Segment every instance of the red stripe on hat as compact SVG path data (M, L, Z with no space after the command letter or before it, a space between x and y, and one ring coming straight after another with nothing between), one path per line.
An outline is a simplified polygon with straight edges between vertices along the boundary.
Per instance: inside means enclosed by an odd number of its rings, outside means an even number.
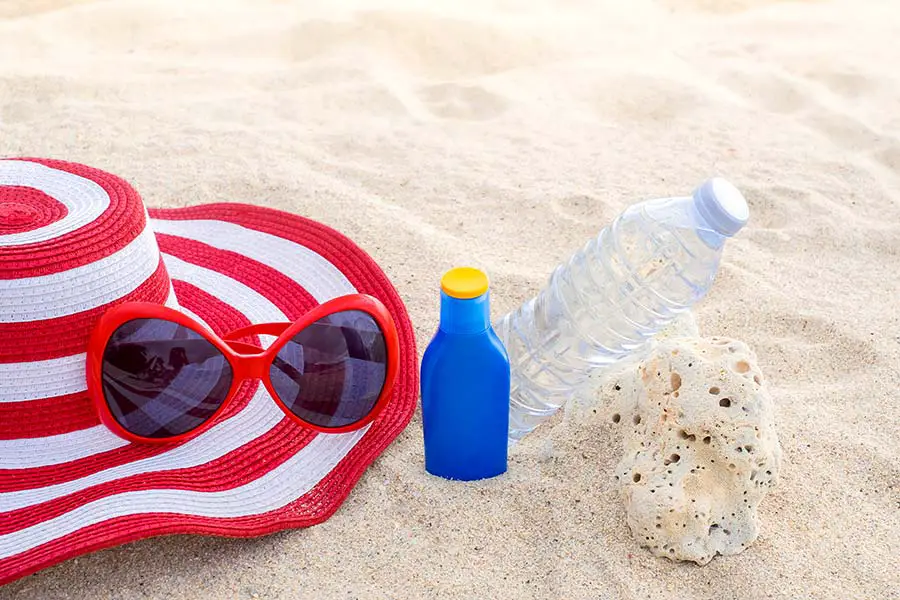
M337 267L348 279L360 293L370 294L378 298L396 315L406 315L405 307L390 281L370 256L342 234L323 224L277 210L250 205L234 203L222 203L175 209L153 209L149 210L151 218L162 220L218 220L227 221L256 231L290 240L315 252ZM411 329L407 332L401 332L401 344L412 343L412 339L404 336L412 333Z
M92 222L78 229L51 240L17 246L0 247L0 279L17 279L57 273L95 262L121 249L136 238L144 229L146 220L143 204L139 195L127 182L108 173L79 164L61 161L27 158L7 159L8 160L30 161L73 174L93 181L105 190L110 198L110 203L105 212Z
M93 405L86 392L30 401L0 403L0 440L4 440L52 436L85 429L100 424L99 418ZM28 415L26 419L21 418L23 414Z
M335 511L322 512L318 503L303 499L267 513L233 518L219 518L163 513L151 513L130 515L111 519L91 525L32 549L0 561L0 586L40 570L79 555L158 535L181 534L198 534L237 538L246 538L266 535L288 528L306 527L321 523ZM314 498L318 495L314 490L302 498Z
M202 465L178 469L140 473L98 485L52 500L5 513L0 521L0 536L5 534L49 520L98 499L126 492L155 489L187 490L205 492L216 492L235 488L249 483L279 466L298 452L317 436L315 431L303 428L286 417L271 430L230 453Z
M169 447L165 446L142 444L130 444L117 449L60 464L24 469L0 469L0 491L4 492L35 488L73 480L116 466L165 452ZM192 285L179 281L173 281L181 305L200 315L215 332L220 333L249 325L250 321L235 309ZM245 407L258 387L256 383L248 382L240 390L223 415L222 420L232 417ZM14 422L22 424L21 412Z
M248 318L238 310L211 294L191 284L181 280L172 280L173 285L178 304L200 317L218 336L223 337L232 331L246 327L252 324ZM259 344L259 337L254 337L250 343Z
M60 220L68 214L68 208L62 203L36 188L21 186L12 186L0 185L0 235L7 235L31 231L44 227Z
M274 269L235 252L215 248L204 243L166 234L158 234L157 239L162 252L174 256L192 264L212 270L224 275L249 287L268 299L292 321L297 319L317 305L315 298L294 280Z
M169 296L169 276L161 259L156 271L143 283L130 293L117 300L89 310L66 316L38 321L7 323L0 323L0 363L15 363L39 361L69 356L85 352L88 346L88 340L98 320L111 307L129 301L140 301L164 304Z

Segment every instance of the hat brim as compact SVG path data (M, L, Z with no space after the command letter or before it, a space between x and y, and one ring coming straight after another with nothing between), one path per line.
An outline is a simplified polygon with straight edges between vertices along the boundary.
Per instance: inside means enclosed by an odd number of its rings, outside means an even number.
M300 427L283 415L261 385L246 386L223 419L205 433L176 447L128 445L98 427L80 448L69 450L46 441L21 443L22 463L13 471L0 468L0 478L17 484L0 486L0 584L84 553L156 535L184 533L247 537L321 523L337 510L365 470L411 420L418 396L417 357L413 330L402 301L385 274L366 253L339 232L308 219L267 208L238 204L216 204L178 209L150 210L151 222L180 308L221 334L252 323L291 321L318 303L344 294L365 293L380 299L395 320L401 349L398 375L390 401L377 419L363 430L342 434L320 434Z

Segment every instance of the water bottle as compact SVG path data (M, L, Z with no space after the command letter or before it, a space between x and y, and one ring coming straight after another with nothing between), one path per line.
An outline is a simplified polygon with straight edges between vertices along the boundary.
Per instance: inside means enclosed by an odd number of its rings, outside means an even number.
M510 446L547 419L579 391L595 369L601 369L645 347L650 338L707 294L716 274L725 240L738 232L746 223L750 212L742 193L723 178L713 178L703 183L691 196L650 200L631 206L553 273L546 288L520 308L498 320L494 328L507 349L511 370L509 441Z

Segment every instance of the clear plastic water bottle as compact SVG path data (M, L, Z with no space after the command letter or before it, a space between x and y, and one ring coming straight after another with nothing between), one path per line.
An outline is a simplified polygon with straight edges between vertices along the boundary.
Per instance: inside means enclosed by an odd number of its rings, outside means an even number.
M509 443L513 444L552 415L586 384L593 370L605 367L645 347L650 338L707 294L717 272L725 240L738 232L746 223L750 212L741 192L724 179L716 178L704 182L691 196L650 200L631 206L583 248L554 271L547 287L517 310L499 319L494 328L508 350L511 372Z

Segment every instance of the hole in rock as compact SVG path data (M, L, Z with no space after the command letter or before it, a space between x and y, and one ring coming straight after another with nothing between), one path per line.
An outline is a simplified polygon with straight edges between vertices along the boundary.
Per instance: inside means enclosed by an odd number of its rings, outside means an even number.
M720 526L718 524L714 523L712 524L711 524L708 531L709 535L712 535L715 530L719 529Z
M716 386L714 386L709 389L709 393L712 395L718 395L720 392L720 388Z
M619 423L621 419L621 418L620 414L616 413L612 415L612 419L613 423Z
M704 444L710 444L711 442L711 437L709 436L705 436L702 440Z
M617 385L613 388L617 391L620 391L621 390L621 386L619 385Z
M680 455L676 453L674 453L670 456L669 460L673 463L678 462L680 459Z
M681 438L692 442L697 440L696 439L696 435L692 434L690 434L685 430L680 430L679 435Z
M639 415L635 415L633 418L633 423L636 425L640 424L642 419L643 418Z
M719 405L722 407L730 407L731 405L731 400L728 398L723 398L719 401Z
M749 453L752 453L754 449L752 445L745 445L744 448L745 451Z
M634 483L640 482L641 480L641 474L639 473L635 473L632 478Z

